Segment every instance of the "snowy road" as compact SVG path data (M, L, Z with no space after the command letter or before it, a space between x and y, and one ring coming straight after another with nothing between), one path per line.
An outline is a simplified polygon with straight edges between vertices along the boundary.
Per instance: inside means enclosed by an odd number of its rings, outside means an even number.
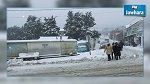
M92 55L89 55L89 53L83 53L78 56L67 57L59 58L55 58L45 59L37 61L37 64L32 63L30 64L25 63L25 65L13 66L9 66L7 69L9 77L10 76L43 76L41 77L48 76L143 76L143 56L141 52L141 49L128 47L125 47L122 53L122 58L121 60L117 60L107 61L107 57L104 53L103 50L96 50L92 51ZM133 51L135 52L132 52Z
M22 76L20 75L27 76L115 76L113 75L118 76L130 76L132 73L132 76L142 76L143 74L143 64L138 64L137 66L137 63L131 62L124 62L127 60L121 61L125 63L124 65L120 64L121 59L117 61L113 61L109 62L106 63L106 61L100 62L101 61L86 62L78 63L62 64L64 65L60 64L55 64L52 66L53 65L48 65L32 66L32 69L30 66L30 70L28 67L28 69L20 70L20 72L16 71L18 72L11 72L11 71L7 74L12 75L18 75ZM18 68L20 68L19 66ZM15 69L17 69L16 67ZM34 70L35 69L37 70Z
M35 72L28 70L26 70L26 73L20 72L22 73L15 73L14 71L12 75L12 73L8 75L16 76L14 75L19 76L40 76L44 77L49 76L53 77L58 76L62 77L65 76L82 76L86 77L91 76L143 76L143 65L135 65L123 66L119 66L113 67L115 66L109 67L107 67L103 68L98 65L100 64L96 64L94 63L96 67L90 67L94 65L89 64L91 65L85 66L81 65L68 67L69 66L65 67L49 67L40 69L40 68L36 71L37 70L33 70L37 72Z

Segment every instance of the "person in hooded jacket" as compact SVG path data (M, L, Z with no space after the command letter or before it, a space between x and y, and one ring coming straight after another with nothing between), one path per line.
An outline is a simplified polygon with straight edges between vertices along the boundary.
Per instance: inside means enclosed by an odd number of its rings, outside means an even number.
M108 61L110 61L111 60L112 50L113 52L112 47L110 44L107 44L104 50L104 53L105 51L108 57Z

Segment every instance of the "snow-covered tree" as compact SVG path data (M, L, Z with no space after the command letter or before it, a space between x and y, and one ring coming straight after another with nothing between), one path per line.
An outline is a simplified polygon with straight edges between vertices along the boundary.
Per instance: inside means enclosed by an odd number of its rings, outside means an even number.
M95 21L94 17L92 17L92 13L91 12L87 12L84 16L83 14L82 16L84 23L84 28L88 28L92 27L97 23L93 22Z
M41 35L42 33L42 36L58 36L59 34L59 30L61 29L57 26L56 21L54 16L49 17L51 18L46 18L45 16L44 21L45 21L43 25L43 29L40 31L42 31Z
M92 33L90 35L92 39L93 37L93 43L94 41L93 46L93 50L95 47L96 43L96 39L100 37L101 34L97 32L99 31L94 30L90 32Z
M23 27L24 33L26 34L25 39L38 39L41 34L41 30L43 26L40 18L39 18L35 16L30 15L27 19L27 20Z
M9 27L7 30L7 39L10 40L22 40L23 38L22 37L24 34L21 28L17 26L12 26L14 27Z
M76 39L79 40L87 38L86 37L87 31L91 28L89 27L93 27L95 24L94 20L95 21L93 17L92 18L92 13L90 12L88 12L84 14L80 12L72 13L74 12L70 11L69 10L66 22L64 29L65 31L66 29L66 35L70 38Z
M67 18L66 23L64 29L65 31L66 29L66 35L70 38L77 39L78 40L80 38L81 32L82 29L81 29L83 25L83 24L82 20L83 22L81 15L82 14L78 12L74 14L72 13L74 12L70 11L68 13L68 17L67 15L68 19Z

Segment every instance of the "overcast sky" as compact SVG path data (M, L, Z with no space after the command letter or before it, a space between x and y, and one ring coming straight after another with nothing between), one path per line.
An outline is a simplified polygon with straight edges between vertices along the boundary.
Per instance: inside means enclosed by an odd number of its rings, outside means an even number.
M28 16L31 15L35 15L35 16L43 18L44 17L51 17L52 15L56 16L57 25L61 28L63 28L65 23L66 23L65 20L67 19L67 15L68 11L73 11L74 13L77 12L83 12L83 13L87 12L92 11L93 17L95 18L96 26L95 24L94 28L100 31L101 30L105 28L116 28L120 26L124 26L130 24L128 23L132 23L142 18L136 17L128 17L123 15L123 9L121 8L84 8L80 9L74 8L75 9L71 8L52 8L54 9L50 8L31 8L25 9L19 8L17 9L13 8L9 8L7 11L7 27L10 27L16 25L18 26L22 26L25 22Z
M93 12L93 16L95 17L97 25L93 26L99 29L102 29L106 27L113 28L117 26L127 25L127 23L135 17L124 18L122 8L118 9L108 8L104 9L101 8L97 9L94 10L92 9L88 9L91 11L92 10ZM35 15L40 17L47 16L49 17L50 16L53 14L55 16L60 16L58 17L57 18L58 26L60 26L62 28L65 22L66 16L66 12L69 12L67 11L62 11L64 10L60 11L60 10L56 13L55 11L55 15L53 10L53 12L49 11L34 11L30 12L24 11L25 12L21 11L23 12L17 11L18 12L13 11L9 11L7 15L10 17L7 17L7 22L8 20L7 25L9 27L15 25L21 26L25 21L27 16L30 15ZM58 0L29 0L31 5L32 9L35 8L57 8L57 4L56 3ZM150 24L150 14L148 9L150 8L150 0L125 0L125 4L146 4L147 9L147 13L146 16L148 16L144 19L145 21L145 28L149 28ZM2 0L0 0L0 6L2 6ZM113 12L111 13L102 13L104 12ZM25 16L23 19L22 16ZM23 10L22 8L21 10ZM85 9L84 11L86 11ZM101 11L102 10L104 11ZM115 12L116 11L118 12ZM15 18L16 17L18 18ZM62 19L59 19L60 18Z

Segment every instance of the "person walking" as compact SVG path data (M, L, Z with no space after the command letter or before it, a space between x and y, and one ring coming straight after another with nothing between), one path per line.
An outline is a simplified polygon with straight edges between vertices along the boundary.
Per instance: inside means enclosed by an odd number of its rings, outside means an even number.
M121 46L116 42L113 48L114 53L115 57L116 60L121 59Z
M106 51L106 53L108 57L108 61L112 60L111 59L112 50L112 46L109 44L107 44L104 50L104 54Z
M119 45L121 49L122 52L123 48L124 44L122 40L119 42Z
M115 43L113 41L112 46L112 52L111 57L113 58L111 58L113 61L114 57L114 49Z

